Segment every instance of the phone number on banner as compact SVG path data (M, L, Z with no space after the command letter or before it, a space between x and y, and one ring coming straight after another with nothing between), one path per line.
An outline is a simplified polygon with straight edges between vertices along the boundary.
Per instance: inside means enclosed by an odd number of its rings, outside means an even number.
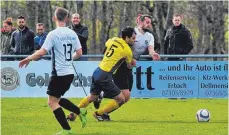
M193 94L193 90L162 90L162 96L168 97L169 96L173 96L171 97L178 96L176 97L185 96L192 96Z

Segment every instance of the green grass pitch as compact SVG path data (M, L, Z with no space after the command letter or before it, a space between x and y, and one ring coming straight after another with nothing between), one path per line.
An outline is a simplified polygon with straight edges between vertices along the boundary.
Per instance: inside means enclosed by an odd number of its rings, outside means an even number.
M112 121L108 122L97 122L92 115L95 110L92 103L88 108L88 123L86 128L82 129L79 119L74 122L69 122L72 129L80 135L228 135L228 99L191 99L181 100L159 99L131 99L130 102L124 105L118 110L111 114ZM54 116L47 105L47 98L1 98L1 135L52 135L61 130L61 128L55 119ZM211 118L210 122L202 123L198 123L195 117L197 111L202 108L205 108L209 110L211 114ZM71 99L74 103L78 104L81 99ZM108 102L108 100L104 100L103 105ZM66 115L69 111L65 111Z

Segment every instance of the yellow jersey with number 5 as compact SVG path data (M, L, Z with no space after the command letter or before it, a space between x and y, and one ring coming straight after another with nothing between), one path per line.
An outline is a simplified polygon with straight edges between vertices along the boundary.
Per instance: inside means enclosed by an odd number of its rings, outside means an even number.
M103 58L98 67L104 71L109 72L113 72L124 62L131 63L133 55L131 49L127 43L123 39L118 37L113 37L115 38L110 39L105 43L106 49L105 53L104 54Z

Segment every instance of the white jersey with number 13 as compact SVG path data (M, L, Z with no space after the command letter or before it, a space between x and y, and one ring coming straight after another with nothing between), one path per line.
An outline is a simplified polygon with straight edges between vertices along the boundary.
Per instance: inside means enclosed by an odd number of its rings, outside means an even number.
M57 27L56 29L50 32L49 33L42 47L43 48L48 52L51 50L52 56L52 75L57 76L62 76L72 74L74 74L74 70L71 63L72 59L72 54L77 50L81 48L81 45L77 35L75 32L67 27Z

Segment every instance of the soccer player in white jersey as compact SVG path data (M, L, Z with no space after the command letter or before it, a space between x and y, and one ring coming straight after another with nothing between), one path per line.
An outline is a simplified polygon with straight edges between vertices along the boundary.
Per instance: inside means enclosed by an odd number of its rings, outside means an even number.
M131 46L131 47L133 54L134 59L134 63L136 63L136 60L138 60L142 54L148 51L153 60L159 60L160 58L159 54L155 52L154 47L154 38L152 34L145 31L151 27L151 16L147 15L140 15L137 22L137 27L135 28L136 34L136 40L133 46ZM132 88L133 82L133 78L132 69L128 69L127 66L127 64L125 62L121 64L121 66L117 70L113 76L113 79L116 85L120 88L122 92L125 97L125 103L129 101L130 97L130 92ZM103 108L98 108L100 107L100 103L103 98L101 94L97 101L93 102L96 109L100 109L98 111ZM70 121L74 121L76 117L73 113L70 113L67 117ZM108 121L111 119L110 118L108 114L103 114L102 118L104 119L102 120ZM101 121L101 120L102 119L98 120ZM111 111L112 112L115 110Z
M74 77L74 68L72 64L72 59L78 59L82 55L82 51L80 42L76 33L72 30L65 26L69 18L69 11L63 8L56 8L53 19L55 21L57 28L49 33L42 47L38 51L19 62L19 66L21 69L24 65L26 67L30 62L30 61L38 59L46 54L51 50L52 54L52 74L50 82L47 90L48 98L48 104L55 116L57 120L63 129L61 132L57 133L57 135L68 134L73 134L71 128L68 123L63 110L62 107L66 109L79 115L82 123L83 128L86 124L86 109L81 109L72 103L72 102L65 98L61 98L65 93L69 89Z

